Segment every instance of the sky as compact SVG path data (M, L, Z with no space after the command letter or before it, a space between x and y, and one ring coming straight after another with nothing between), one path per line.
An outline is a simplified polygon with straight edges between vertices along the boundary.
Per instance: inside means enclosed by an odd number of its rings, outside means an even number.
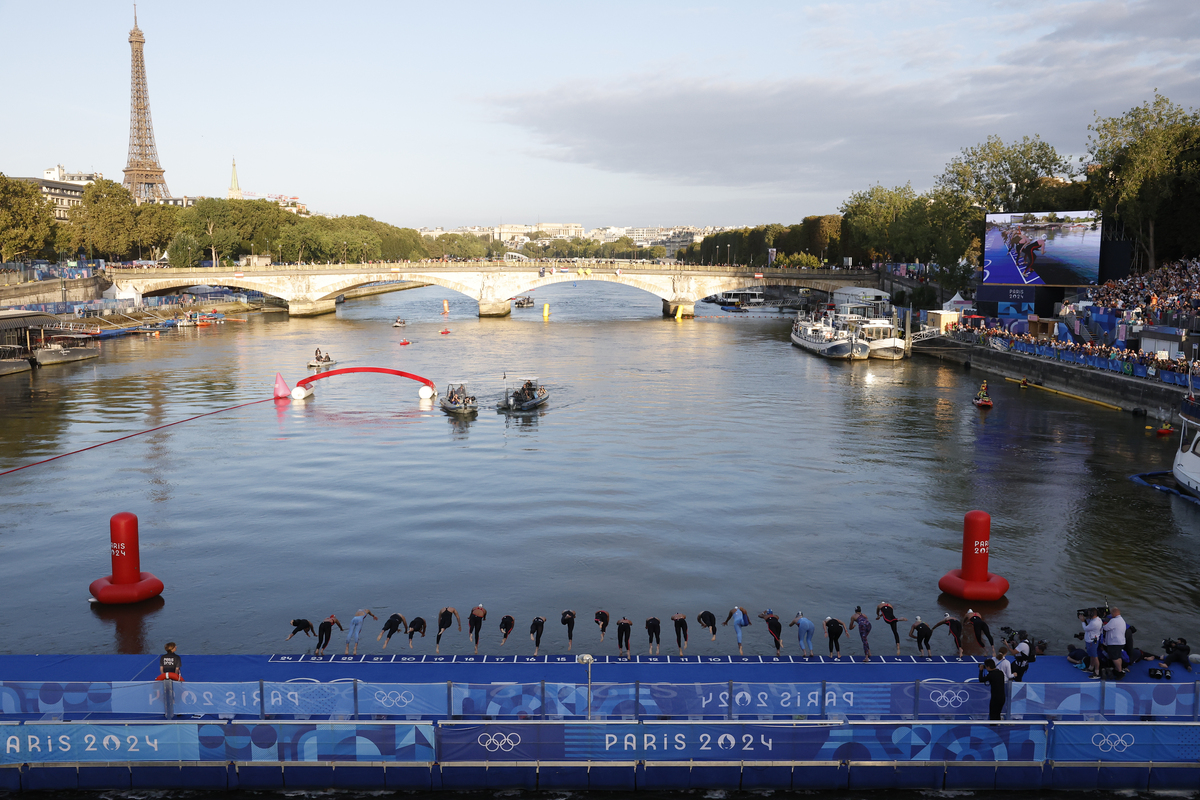
M1008 141L1038 134L1065 154L1084 156L1094 115L1118 115L1160 93L1184 107L1200 107L1200 1L1184 0L792 2L656 3L175 2L144 0L138 6L157 149L172 195L225 196L234 157L243 191L298 196L314 211L336 215L364 213L394 225L418 227L554 222L630 226L791 224L811 214L834 213L850 194L878 183L928 189L951 157L995 134ZM0 29L8 46L0 88L0 173L35 177L56 164L120 180L128 151L131 3L106 1L0 2Z

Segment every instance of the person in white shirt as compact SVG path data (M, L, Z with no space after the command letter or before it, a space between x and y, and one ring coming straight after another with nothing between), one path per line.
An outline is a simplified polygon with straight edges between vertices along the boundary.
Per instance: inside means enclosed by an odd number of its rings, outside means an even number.
M1115 674L1123 674L1122 652L1126 643L1126 631L1127 625L1120 613L1119 608L1112 607L1110 621L1103 625L1104 640L1109 656L1113 663Z
M1007 647L1003 646L998 649L998 657L996 661L996 668L1004 674L1006 683L1012 682L1013 678L1012 667L1012 663L1007 657L1008 651Z
M1085 649L1089 658L1091 677L1095 679L1100 679L1099 652L1099 641L1103 626L1095 608L1089 608L1086 613L1088 618L1083 623Z

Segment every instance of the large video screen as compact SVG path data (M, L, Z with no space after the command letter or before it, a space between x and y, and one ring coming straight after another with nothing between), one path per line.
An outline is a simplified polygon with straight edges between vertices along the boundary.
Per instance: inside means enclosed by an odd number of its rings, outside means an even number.
M1084 286L1098 283L1101 236L1101 220L1095 211L1073 211L1068 212L1012 213L987 214L983 274L985 284L1011 285Z

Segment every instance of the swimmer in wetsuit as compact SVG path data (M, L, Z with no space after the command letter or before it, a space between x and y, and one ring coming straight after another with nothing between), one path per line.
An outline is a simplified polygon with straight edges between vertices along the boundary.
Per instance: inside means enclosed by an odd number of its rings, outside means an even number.
M808 657L813 657L812 646L812 635L815 629L814 623L803 615L803 611L799 611L788 627L795 626L798 628L797 634L800 648L803 656Z
M501 646L505 644L510 634L515 626L515 619L510 615L504 615L500 622L499 627L503 635Z
M535 643L535 651L534 656L538 655L546 618L538 615L532 622L530 628L530 637Z
M630 640L632 625L632 621L626 617L622 617L617 623L617 629L619 656L625 656L627 660L631 657L630 648Z
M732 618L735 625L735 631L738 645L739 655L744 655L743 650L743 639L742 628L751 625L748 615L741 606L735 606L730 611L726 619L721 625L727 625Z
M410 649L413 649L413 636L418 633L424 638L426 634L426 621L421 617L416 617L409 623L408 634Z
M600 625L600 632L601 634L600 641L604 640L605 635L610 619L608 612L603 610L599 610L595 612L594 620L599 627Z
M930 641L932 634L932 630L928 624L924 623L920 616L916 616L914 624L910 627L909 638L916 638L919 654L928 657L932 657L932 653L930 645Z
M840 637L846 628L845 624L839 619L830 617L826 617L823 626L824 635L829 641L829 652L832 657L836 652L835 660L840 660Z
M649 655L655 655L661 652L661 623L659 618L653 616L646 619L645 626L647 631L649 640ZM656 653L655 647L658 646L658 653Z
M757 616L765 621L769 632L772 637L777 656L781 656L781 640L782 626L778 616L769 608Z
M712 641L716 640L717 631L716 627L717 623L716 616L711 612L706 610L697 615L697 621L701 628L711 629L712 635Z
M567 626L568 651L572 650L573 638L573 630L576 617L576 612L572 610L563 610L560 620L561 624Z
M900 638L898 632L897 623L903 621L908 621L907 618L898 618L895 614L893 606L886 601L882 601L877 605L876 612L876 620L881 618L890 626L894 636L896 647L896 654L900 656Z
M333 625L337 625L340 630L345 630L340 623L335 614L332 614L321 622L318 628L318 640L314 653L317 655L324 655L324 651L330 642L332 629Z
M384 632L388 633L387 640L384 641L383 648L386 649L388 643L394 634L398 632L402 625L407 633L408 626L407 622L403 615L394 612L387 620L377 638L378 642L382 637Z
M479 638L482 628L482 624L486 619L487 613L482 604L479 604L470 611L468 618L468 637L474 639L474 652L478 655Z
M289 640L299 632L304 632L308 636L314 636L314 628L311 622L306 619L292 619L291 624L294 628L290 635L286 637L285 641Z
M961 639L962 635L962 623L957 619L951 617L949 613L945 613L944 618L933 626L931 630L941 626L946 625L955 645L957 656L961 658L963 655L963 651Z
M683 656L683 651L687 648L688 638L688 625L686 615L680 613L676 613L670 618L674 623L675 633L680 656Z
M997 658L996 657L994 641L990 631L989 627L980 614L972 609L968 609L963 619L964 624L968 624L972 625L973 630L976 641L983 648L983 638L988 639L988 645L991 649L993 659Z
M458 622L458 629L461 633L461 620L456 609L452 607L445 607L439 611L438 620L438 628L435 643L435 653L440 653L440 641L445 630L449 629L456 619Z
M370 609L359 609L350 622L350 626L347 632L346 643L346 654L350 654L350 644L353 640L354 648L354 653L356 656L361 629L367 615L371 616L374 620L379 621Z

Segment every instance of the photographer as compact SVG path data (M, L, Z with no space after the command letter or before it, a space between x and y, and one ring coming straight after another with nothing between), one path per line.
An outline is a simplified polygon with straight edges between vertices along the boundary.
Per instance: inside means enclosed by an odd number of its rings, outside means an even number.
M1083 640L1088 661L1091 679L1100 679L1099 641L1103 627L1103 623L1100 619L1096 608L1088 608L1078 615L1084 631L1074 636Z
M1189 659L1190 653L1190 648L1184 638L1178 639L1168 639L1163 641L1164 653L1163 659L1160 662L1159 666L1165 669L1169 667L1170 664L1175 663L1183 665L1186 670L1190 672L1191 668Z

